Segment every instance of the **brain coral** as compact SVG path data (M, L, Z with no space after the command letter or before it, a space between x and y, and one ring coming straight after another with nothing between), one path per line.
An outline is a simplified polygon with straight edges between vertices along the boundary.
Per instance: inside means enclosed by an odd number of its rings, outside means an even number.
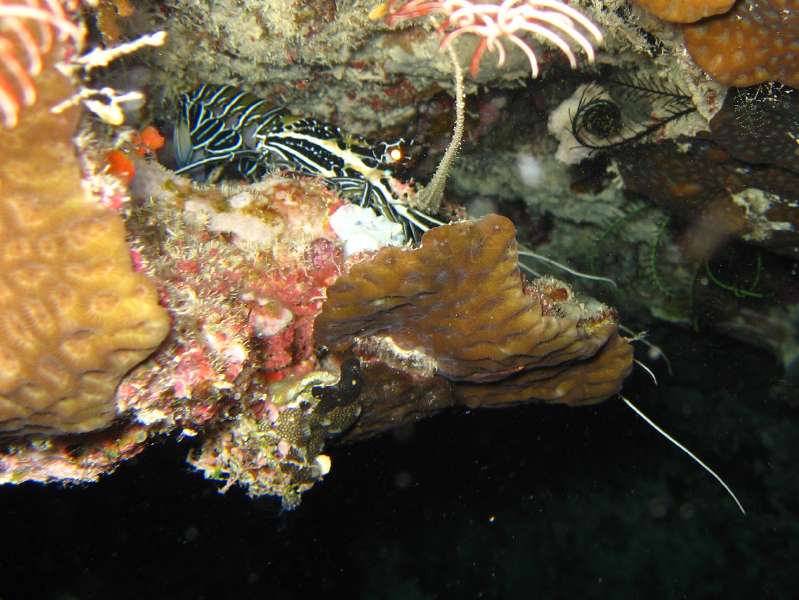
M55 115L48 108L73 92L70 83L52 68L39 77L41 101L23 117L18 127L0 135L0 293L0 432L31 433L83 432L106 426L115 416L114 392L121 377L151 352L162 340L170 327L167 313L158 303L156 289L144 275L133 270L121 217L112 211L100 208L85 194L81 184L80 169L72 141L78 115L75 109Z
M552 279L540 279L525 287L518 269L515 229L509 220L494 214L478 220L438 227L426 233L418 250L384 248L369 260L357 264L328 289L328 299L316 323L317 340L342 353L358 343L366 348L377 339L388 340L397 353L429 363L437 374L454 381L479 383L487 389L515 374L535 372L551 380L557 373L562 375L561 383L582 375L581 366L592 362L612 339L617 344L617 327L612 309L595 302L592 307L575 300L569 287ZM615 361L607 376L606 397L617 391L633 363L630 351L624 361ZM544 399L567 398L571 385L557 385ZM522 389L515 401L536 398Z
M684 26L684 37L686 48L698 65L721 84L740 87L752 85L766 81L778 81L791 86L799 86L799 0L739 0L729 12Z

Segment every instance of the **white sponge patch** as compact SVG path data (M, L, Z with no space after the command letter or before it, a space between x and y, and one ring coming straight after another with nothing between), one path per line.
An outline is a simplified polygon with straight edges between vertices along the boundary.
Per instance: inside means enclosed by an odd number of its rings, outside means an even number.
M338 237L343 241L345 258L364 251L374 252L385 246L402 246L405 242L402 227L399 223L392 222L384 216L375 214L371 209L361 207L354 204L345 204L329 217L329 224Z

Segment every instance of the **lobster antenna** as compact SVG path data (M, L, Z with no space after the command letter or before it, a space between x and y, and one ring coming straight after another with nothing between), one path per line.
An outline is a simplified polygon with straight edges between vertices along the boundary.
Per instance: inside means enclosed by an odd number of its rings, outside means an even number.
M673 376L673 370L668 356L662 348L647 340L647 331L642 331L637 333L622 324L618 324L620 329L631 336L627 341L634 342L641 342L654 354L653 358L659 358L663 360L666 366L669 375Z
M544 262L563 270L568 273L580 278L601 282L605 282L611 285L615 288L619 288L614 280L606 277L584 273L576 270L561 263L549 258L534 252L526 247L521 246L518 251L518 256L530 258ZM536 272L522 264L520 264L521 269L539 276Z
M640 417L665 438L685 453L718 481L732 498L735 502L742 513L746 516L746 511L736 496L730 488L719 475L718 475L704 463L692 452L657 425L629 400L624 396L620 394L620 398Z
M636 359L634 359L634 362L651 377L655 385L659 385L656 377L652 370L643 362Z

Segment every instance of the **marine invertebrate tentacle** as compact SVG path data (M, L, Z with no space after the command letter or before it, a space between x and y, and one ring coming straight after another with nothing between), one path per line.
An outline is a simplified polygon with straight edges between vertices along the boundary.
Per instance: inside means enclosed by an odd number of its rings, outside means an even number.
M403 19L441 13L445 19L438 29L447 32L441 43L442 49L450 47L453 41L465 34L474 34L481 38L471 60L470 72L476 76L481 58L486 49L497 53L499 68L504 64L506 56L504 41L513 44L523 52L528 60L533 78L538 77L539 67L535 52L522 36L526 33L533 33L549 41L559 48L567 58L572 68L577 68L577 60L569 45L569 41L575 42L587 55L589 62L593 62L595 57L591 37L596 44L602 43L602 34L594 24L577 10L558 0L505 0L498 4L472 2L468 0L443 0L439 2L412 0L398 7L391 7L387 19L390 24Z
M69 40L76 46L80 46L84 37L81 28L68 18L64 8L71 9L71 3L48 0L42 3L3 0L0 4L0 118L6 128L15 127L22 107L31 106L37 101L36 86L32 78L42 73L44 56L53 49L54 33L60 42Z
M671 362L667 355L661 347L651 342L647 338L647 331L636 332L621 323L618 328L623 332L631 336L627 340L632 343L640 342L649 349L651 359L662 358L666 366L668 374L672 377L673 373Z
M653 371L644 363L638 359L634 359L634 363L638 365L641 369L649 375L655 385L659 385L657 378Z
M669 124L695 112L696 108L690 97L677 87L671 87L653 79L634 75L610 80L603 86L592 84L581 87L579 100L575 111L569 115L571 134L582 147L597 151L615 151L646 139L661 131ZM643 120L641 114L647 115Z

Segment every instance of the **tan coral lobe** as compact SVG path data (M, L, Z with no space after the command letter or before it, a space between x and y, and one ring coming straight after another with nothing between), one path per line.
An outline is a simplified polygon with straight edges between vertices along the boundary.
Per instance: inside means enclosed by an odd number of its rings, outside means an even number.
M490 385L481 385L461 383L454 388L457 401L472 408L485 407L499 407L518 403L520 399L580 406L600 403L619 391L623 382L632 370L633 351L632 346L615 332L608 341L591 360L556 367L526 370L518 375Z
M116 212L97 206L82 188L79 163L72 142L77 120L77 108L55 115L48 108L74 91L67 79L50 67L38 79L41 98L34 108L25 113L17 129L0 134L0 335L0 431L21 434L40 432L52 434L90 431L108 425L115 416L115 390L122 376L146 357L162 341L169 328L168 314L158 303L156 288L143 274L134 271L127 244L124 222Z
M370 338L389 338L401 351L429 356L437 374L454 381L480 383L473 387L488 389L505 384L504 380L518 373L536 373L532 379L547 379L549 386L560 375L560 387L540 397L520 386L516 401L536 399L581 403L589 399L595 402L616 392L629 372L633 357L630 351L617 351L614 359L604 363L601 350L611 342L629 346L618 338L614 312L600 303L590 308L575 300L570 288L554 279L542 278L525 288L519 272L514 226L507 218L492 214L479 220L438 227L426 233L418 250L384 248L370 259L356 265L328 289L328 299L316 323L317 340L342 353L359 343L368 348ZM592 384L582 385L580 378L589 373L604 382L601 393L588 391ZM596 360L603 364L595 373L586 365Z

